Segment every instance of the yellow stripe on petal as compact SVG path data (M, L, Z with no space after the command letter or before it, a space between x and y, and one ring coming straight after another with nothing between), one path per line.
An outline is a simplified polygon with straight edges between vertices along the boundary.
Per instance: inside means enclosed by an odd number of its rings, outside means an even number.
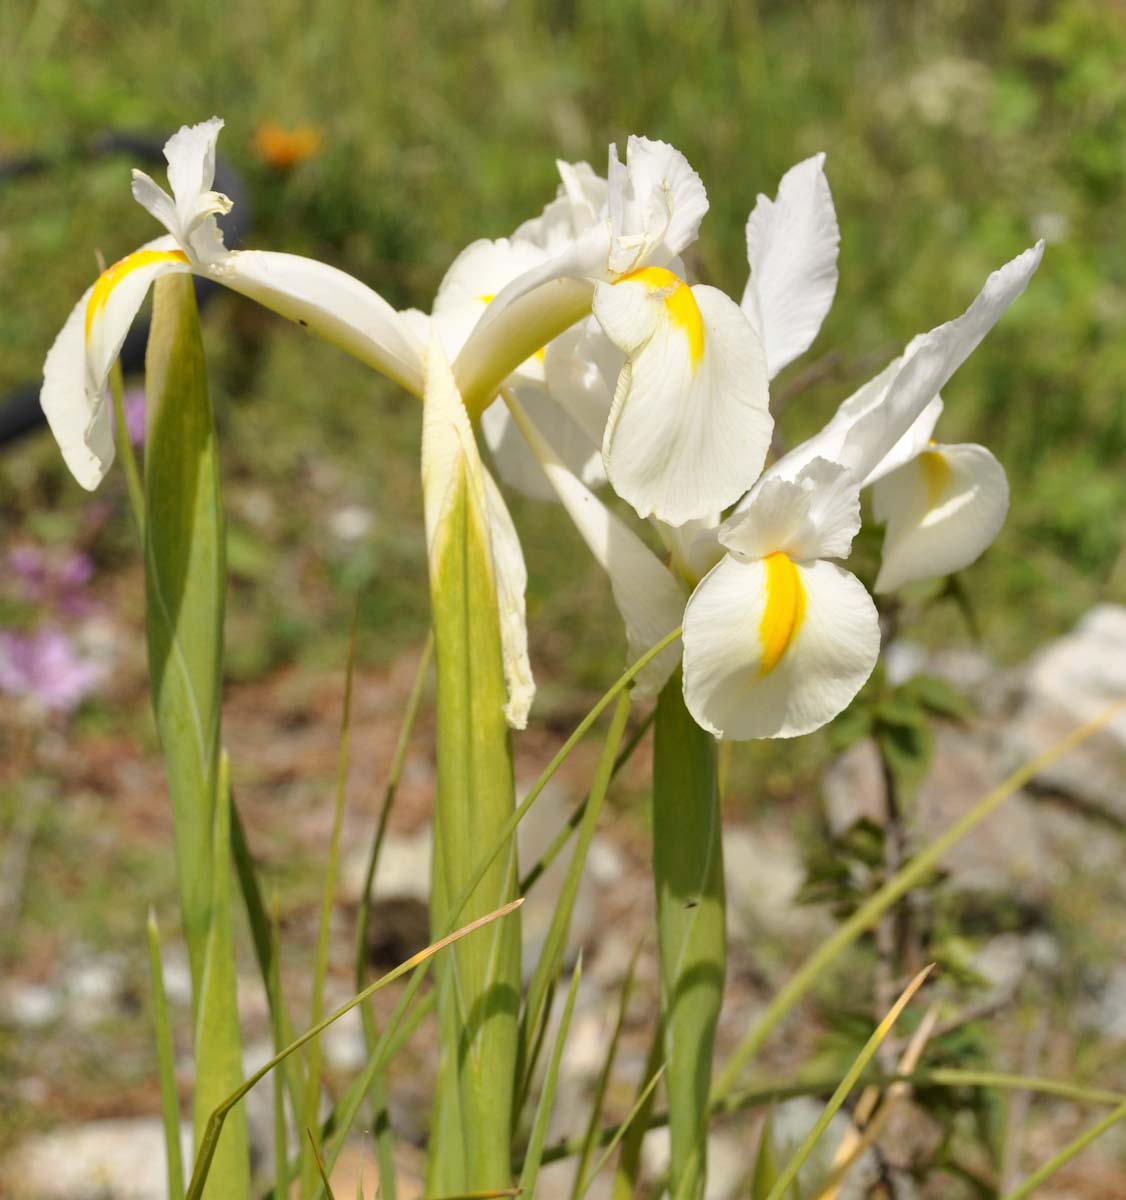
M664 268L647 267L623 275L617 282L640 282L652 292L663 293L663 301L671 322L683 331L688 339L690 359L694 368L700 363L704 349L704 326L699 307L689 286L674 273Z
M763 559L766 572L766 601L760 624L760 638L762 646L762 655L759 672L762 677L773 671L788 649L803 623L806 607L806 592L798 569L784 552L776 552Z
M187 256L181 251L140 250L128 255L105 270L96 281L87 304L85 319L85 335L88 340L95 316L104 306L113 290L124 278L135 270L158 263L169 262L188 265Z
M928 508L935 508L940 501L950 480L951 470L945 456L937 450L927 450L920 455L922 468L927 489Z

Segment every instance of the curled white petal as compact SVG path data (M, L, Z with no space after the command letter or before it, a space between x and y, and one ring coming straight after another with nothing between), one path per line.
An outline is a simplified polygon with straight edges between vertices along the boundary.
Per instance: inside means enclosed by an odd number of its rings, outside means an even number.
M557 160L556 164L561 180L555 199L546 206L540 216L526 221L516 229L512 237L530 242L554 255L564 250L582 234L601 219L607 205L607 182L584 161L572 164Z
M666 269L648 268L615 284L599 284L593 309L608 337L626 354L604 436L603 455L612 487L644 517L652 515L674 526L734 504L758 475L768 450L773 423L768 406L768 388L761 342L737 305L716 289L700 286L690 288Z
M990 545L1002 527L1008 509L1009 489L1003 468L985 447L966 443L962 445L936 445L881 479L873 488L874 516L887 523L880 570L874 590L887 593L913 581L944 576L968 566Z
M915 421L863 481L862 486L867 487L913 459L927 448L931 441L934 430L943 411L944 405L941 396L936 396L926 406Z
M729 556L710 572L691 595L684 617L684 696L695 721L720 738L739 739L800 736L827 723L847 706L871 673L878 656L880 636L876 607L859 581L832 562L797 563L774 561L779 580L771 581L772 560L741 562Z
M644 542L567 469L515 398L510 398L512 413L545 474L597 562L609 576L613 597L625 623L631 660L640 657L680 625L686 595L675 577ZM663 651L638 674L636 685L642 695L656 695L675 669L679 660L679 648L675 643Z
M750 274L741 305L762 338L770 377L810 348L832 303L838 280L839 229L824 166L823 152L792 167L781 179L776 200L760 195L745 227Z
M97 487L113 462L114 450L111 418L106 396L106 380L131 325L154 280L164 273L190 271L188 262L171 237L163 237L149 243L107 269L74 307L46 357L40 403L67 465L79 483L89 491Z

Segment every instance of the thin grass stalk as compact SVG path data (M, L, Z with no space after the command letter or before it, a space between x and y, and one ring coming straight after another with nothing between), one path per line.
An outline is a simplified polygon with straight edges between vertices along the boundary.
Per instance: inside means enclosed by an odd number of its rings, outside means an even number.
M410 739L420 706L433 651L434 640L432 629L427 635L415 674L389 769L376 830L371 845L360 896L355 938L354 967L354 986L358 991L366 984L368 972L368 949L373 889L379 860L406 759ZM377 1075L369 1088L381 1197L385 1200L396 1200L397 1186L393 1154L393 1136L390 1124L383 1081ZM366 1005L360 1008L368 1057L374 1053L379 1037L371 1007Z
M655 1092L651 1091L647 1102L639 1109L635 1121L621 1139L621 1149L611 1188L611 1200L629 1200L637 1194L641 1175L641 1157L645 1134L651 1126ZM655 1076L663 1063L664 1032L659 1018L653 1031L642 1079L647 1080ZM597 1134L597 1144L606 1144L605 1129Z
M522 1094L526 1094L536 1065L537 1030L546 1018L551 981L558 976L566 947L574 908L587 858L611 779L614 762L629 714L631 702L629 692L622 692L619 697L608 728L571 859L536 966L527 987L521 1031L521 1052L517 1068L517 1078L523 1081Z
M638 1096L633 1106L623 1122L616 1129L613 1136L609 1139L603 1152L587 1176L587 1181L579 1196L579 1200L584 1197L590 1186L606 1165L621 1140L632 1127L644 1110L657 1085L666 1071L663 1064L648 1081Z
M444 949L492 923L516 911L523 902L521 897L505 906L471 922L424 948L344 1003L317 1025L307 1030L245 1080L217 1106L210 1116L198 1151L185 1200L199 1200L214 1160L216 1145L228 1116L253 1088L290 1056L317 1037L348 1012L394 982L413 972Z
M519 1179L519 1190L524 1195L533 1198L540 1167L542 1153L550 1120L554 1107L555 1096L562 1057L570 1027L582 973L582 958L581 953L573 972L566 1000L547 1069Z
M713 1102L721 1099L735 1088L742 1073L772 1033L828 966L846 949L877 922L884 912L929 875L949 851L986 819L1003 803L1048 766L1091 737L1126 709L1126 703L1119 702L1110 706L1091 720L1077 727L1041 754L1018 768L942 834L935 838L863 904L808 957L786 984L775 993L763 1014L739 1044L716 1080L712 1093Z
M286 1200L289 1180L288 1161L288 1132L285 1108L285 1084L284 1067L291 1059L286 1059L279 1069L280 1078L275 1078L273 1090L274 1144L274 1200ZM269 979L267 994L281 995L280 970L280 920L278 900L275 894L271 912L270 928L272 948L269 958ZM281 1006L270 1004L270 1011L274 1054L280 1053L292 1038L287 1031ZM299 1111L294 1098L294 1114Z
M670 1119L670 1196L675 1200L700 1200L704 1193L707 1169L708 1102L716 1026L721 1007L726 967L726 921L716 741L693 720L684 703L680 671L667 682L658 699L654 739L653 794L653 863L656 888L661 1001Z
M120 360L115 359L109 374L109 382L113 408L115 451L125 474L127 494L131 515L139 538L143 545L145 516L145 495L142 477L132 442L129 436L124 409L124 384Z
M614 1028L590 1102L585 1144L576 1164L572 1195L574 1200L585 1190L586 1176L595 1149L607 1092L612 1075L634 985L637 964L642 945L639 941L630 960L620 991ZM654 1072L647 1072L645 1077L650 1078Z
M159 931L154 910L150 908L146 928L150 970L150 982L164 1133L169 1200L182 1200L184 1192L184 1180L180 1133L179 1101L175 1076L175 1058L167 999L164 982Z
M333 820L323 886L318 937L316 947L311 1001L310 1024L315 1025L323 1018L325 985L338 871L340 842L348 775L358 613L358 604L354 607L349 641L338 759ZM320 1158L316 1142L321 1087L322 1057L320 1040L314 1040L309 1046L301 1121L308 1135L302 1142L301 1195L308 1195L315 1189Z
M1123 1103L1089 1129L1072 1141L1040 1168L1002 1198L1002 1200L1023 1200L1066 1165L1084 1149L1114 1125L1126 1118L1126 1103Z
M194 293L189 276L169 274L156 282L146 365L147 422L144 484L145 519L146 630L155 719L166 768L173 823L183 925L193 984L196 1136L201 1137L208 1114L241 1076L241 1049L229 904L229 806L219 784L223 633L226 588L225 525L221 496L219 459ZM249 1150L244 1116L231 1122L209 1195L243 1200L249 1186ZM227 833L222 844L215 841L218 829Z
M766 1200L781 1200L796 1178L801 1167L827 1128L832 1119L862 1075L891 1031L902 1012L933 970L933 963L917 974L879 1024L830 1098L818 1120L782 1170Z

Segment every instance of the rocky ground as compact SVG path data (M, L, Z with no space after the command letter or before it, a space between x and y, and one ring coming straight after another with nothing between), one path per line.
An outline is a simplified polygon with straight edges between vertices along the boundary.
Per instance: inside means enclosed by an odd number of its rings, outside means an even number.
M0 1191L15 1198L147 1200L163 1195L163 1152L145 982L144 905L155 900L165 929L175 928L160 761L145 730L91 729L68 736L41 728L12 734L4 784L17 798L0 855L0 1156ZM975 1011L992 1069L1061 1077L1126 1091L1126 786L1126 714L1040 776L947 857L944 903L959 915L969 978L956 999ZM975 651L928 654L914 645L893 645L888 669L942 674L973 696L978 714L971 723L941 727L933 766L913 808L907 836L917 844L949 825L1009 771L1126 692L1126 609L1103 605L1021 667L1001 671ZM268 889L280 895L286 988L296 1013L306 1005L319 884L317 866L327 845L339 729L340 674L291 671L231 690L226 735L235 752L237 797ZM754 800L733 790L724 837L733 953L720 1047L730 1047L801 958L834 926L827 907L796 902L805 879L812 814L821 813L829 835L868 815L882 821L882 777L873 745L862 741L832 765L819 789ZM638 979L607 1104L608 1118L628 1110L648 1047L656 994L644 805L645 747L622 775L592 849L573 927L572 952L585 951L584 981L564 1063L554 1137L581 1132L586 1099L601 1066L627 964L640 943ZM360 671L355 695L351 780L329 986L331 1004L351 995L351 941L366 851L417 655L411 652L379 672ZM424 708L412 744L376 891L371 957L376 969L390 967L426 941L432 717ZM791 1080L814 1057L823 1065L836 1014L869 1006L871 955L860 950L771 1042L755 1080ZM404 1196L417 1195L433 1058L433 1032L425 1023L394 1065L390 1108L400 1147ZM909 1102L884 1134L880 1157L863 1159L841 1196L865 1196L878 1165L891 1175L897 1197L954 1195L941 1178L919 1186L910 1171L933 1152L941 1130ZM1013 1132L1000 1176L1014 1182L1093 1119L1077 1105L1015 1096L1006 1111ZM1039 1195L1064 1199L1126 1194L1126 1131L1111 1131ZM579 800L598 749L585 745L543 796L521 832L522 859L537 857ZM710 1197L744 1195L758 1121L740 1116L715 1126ZM240 1001L249 1070L271 1053L265 1000L244 945ZM329 1090L338 1091L364 1061L360 1022L344 1019L324 1037ZM517 777L527 786L582 711L575 710L518 740ZM523 912L527 963L533 962L561 885L559 864L535 887ZM180 1053L186 1051L189 994L184 949L168 932L164 965ZM356 1195L356 1177L375 1186L371 1142L360 1131L333 1178L337 1195ZM776 1108L773 1125L780 1141L797 1139L818 1115L821 1101L799 1098ZM255 1153L268 1164L272 1111L268 1083L248 1100ZM567 1195L570 1166L545 1170L541 1195ZM659 1175L664 1139L656 1130L645 1146L650 1177ZM849 1125L841 1116L824 1142L824 1164ZM185 1056L179 1078L186 1097L191 1079ZM15 709L4 714L7 729L21 729Z

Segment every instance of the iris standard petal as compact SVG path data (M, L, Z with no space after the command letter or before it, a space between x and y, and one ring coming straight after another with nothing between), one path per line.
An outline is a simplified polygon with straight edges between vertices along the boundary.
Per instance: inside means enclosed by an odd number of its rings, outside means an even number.
M612 487L644 517L653 515L673 526L734 504L759 474L769 446L773 422L769 413L766 369L760 341L739 307L716 288L690 287L664 268L647 268L612 285L602 284L596 290L594 310L608 337L626 354L603 441L603 455Z
M912 581L945 576L970 565L990 545L1002 527L1008 509L1009 491L1003 467L984 446L968 445L935 445L877 482L873 489L873 506L875 518L886 523L880 571L874 588L879 593L892 591Z
M800 736L824 725L847 706L874 669L880 642L878 617L874 604L858 580L831 562L795 563L781 553L749 563L728 556L705 577L690 598L684 617L684 696L695 721L718 737L737 739Z
M792 167L781 179L776 200L760 194L745 227L750 274L741 305L762 338L770 377L810 348L832 303L838 280L839 229L829 186L824 171L823 152Z

